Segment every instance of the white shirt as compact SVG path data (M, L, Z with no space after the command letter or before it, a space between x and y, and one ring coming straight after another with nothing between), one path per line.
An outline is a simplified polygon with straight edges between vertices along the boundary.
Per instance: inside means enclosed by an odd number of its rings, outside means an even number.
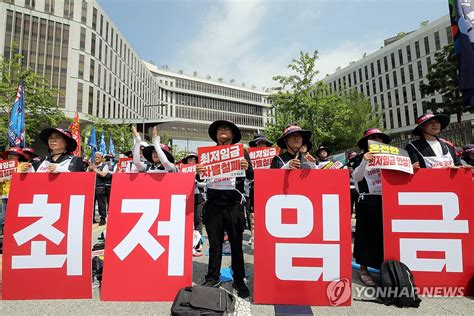
M426 140L427 142L430 146L437 157L442 157L443 155L443 151L440 142L437 140L432 141L428 140Z

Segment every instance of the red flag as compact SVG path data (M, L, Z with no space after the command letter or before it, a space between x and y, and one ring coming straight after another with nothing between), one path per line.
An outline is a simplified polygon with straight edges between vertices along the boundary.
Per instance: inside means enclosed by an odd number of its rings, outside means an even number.
M72 137L76 140L77 144L77 148L76 149L72 154L76 156L81 157L81 141L80 130L79 117L77 111L76 113L73 122L70 124L69 129L71 131Z

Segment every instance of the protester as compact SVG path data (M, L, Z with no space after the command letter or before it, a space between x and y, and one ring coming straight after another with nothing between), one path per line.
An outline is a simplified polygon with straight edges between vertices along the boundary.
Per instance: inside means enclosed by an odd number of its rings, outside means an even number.
M26 148L22 148L22 150L24 154L26 161L31 163L33 160L33 159L37 157L36 153L35 155L35 150L33 148L25 147Z
M460 159L456 155L454 147L438 137L438 135L442 130L448 126L450 120L449 116L442 114L435 114L429 113L419 117L416 122L417 126L413 129L412 134L419 137L419 139L408 143L405 148L409 155L414 168L456 168L461 165Z
M109 173L108 165L103 162L103 154L100 152L95 152L94 158L92 162L89 166L88 171L96 173L95 194L95 201L98 206L99 217L100 216L99 226L102 226L106 224L107 212L108 205L107 202L106 183L106 179ZM93 216L93 221L95 224L95 216Z
M311 135L311 131L305 130L295 124L289 124L284 130L281 136L277 141L278 146L286 151L273 158L270 168L285 169L300 169L302 160L304 163L305 159L301 154L300 151L304 144L310 140Z
M256 148L262 148L269 147L273 146L273 143L269 141L267 137L261 134L256 134L253 140L249 142L249 147Z
M245 180L246 187L248 191L248 199L246 205L246 213L248 226L251 235L248 244L252 245L254 240L253 231L254 204L254 180ZM265 135L259 134L254 135L254 139L249 142L249 147L254 148L267 148L273 146L273 144Z
M203 217L203 209L204 203L203 190L206 184L205 181L201 180L200 176L197 173L195 178L194 201L194 228L202 237ZM196 165L198 162L198 155L192 152L185 157L181 160L182 164L189 165ZM203 242L199 241L194 248L193 255L197 257L202 256L202 243Z
M69 131L58 128L46 128L40 132L39 137L47 146L50 154L40 162L31 164L23 165L20 169L21 172L48 172L52 173L71 172L82 172L84 171L82 159L71 154L76 149L77 144Z
M379 268L383 261L383 232L382 209L381 182L381 173L380 169L367 170L368 162L375 156L368 151L368 140L372 140L388 144L392 140L389 136L385 134L378 128L370 128L364 132L363 136L358 142L358 147L363 150L363 159L354 164L355 169L353 175L356 187L359 193L359 197L356 203L356 212L357 216L354 245L354 258L360 265L359 275L361 280L365 285L374 286L375 282L368 271L367 267Z
M328 157L329 157L330 153L329 149L323 145L320 145L316 151L316 155L318 159L318 163L320 168L322 168L327 164L331 162Z
M242 245L244 227L245 223L244 214L244 179L252 180L254 175L249 156L245 152L245 159L242 159L240 165L245 172L245 177L230 177L225 180L212 178L208 179L207 184L207 200L205 206L205 222L210 245L209 252L209 259L208 272L206 278L205 286L220 286L220 272L222 257L222 244L224 240L224 229L227 233L231 248L232 266L234 282L233 287L237 290L240 297L244 298L250 295L249 290L244 281L245 276L244 261ZM238 127L234 123L223 120L219 120L214 122L209 126L208 133L211 139L219 146L235 144L239 142L241 138L241 133ZM197 170L198 174L202 174L204 167L201 165L197 165Z
M139 133L137 131L136 126L132 125L132 132L134 143L132 150L125 153L125 156L129 158L134 158L134 160L129 162L123 172L128 173L138 173L139 171L135 165L135 161L141 165L144 164L149 164L146 160L143 155L143 149L150 145L146 142L141 140Z
M466 165L474 166L474 144L468 144L463 147L462 162Z
M11 176L4 176L0 174L0 189L2 201L2 205L0 217L0 225L4 225L4 219L5 221L8 198L11 186ZM17 170L21 168L21 166L27 166L27 163L25 163L27 159L21 149L17 147L11 147L3 152L2 155L3 159L11 161L15 161L18 163Z
M134 147L133 154L133 162L135 166L139 172L154 173L178 172L177 168L174 164L174 158L169 148L165 145L160 143L160 137L157 130L156 126L152 128L152 141L153 145L147 146L142 150L143 156L147 161L147 163L143 162L140 158L139 150L137 146ZM134 137L137 143L141 142L140 137L134 126Z
M360 163L360 159L362 159L362 155L358 155L355 151L351 151L347 153L347 161L346 166L350 173L350 181L351 203L351 210L352 214L355 214L355 204L359 194L358 193L355 185L355 181L353 177L353 174L355 167L353 166Z
M107 199L107 204L109 204L111 188L113 174L116 170L118 165L116 161L114 156L111 154L106 154L104 157L106 165L107 163L108 172L105 178L105 188Z

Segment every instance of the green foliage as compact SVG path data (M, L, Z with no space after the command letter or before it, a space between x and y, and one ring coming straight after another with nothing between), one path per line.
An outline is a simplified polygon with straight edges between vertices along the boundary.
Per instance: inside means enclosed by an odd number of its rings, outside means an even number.
M364 130L370 127L380 127L380 117L375 113L371 113L371 107L369 99L362 94L354 90L339 94L329 92L328 86L322 82L317 82L315 78L318 73L316 69L317 50L312 55L301 52L299 61L294 59L288 67L297 73L289 76L280 75L273 78L285 87L289 86L290 90L280 92L269 96L276 111L275 122L267 124L265 132L269 138L275 140L279 137L286 126L291 123L296 123L303 128L312 131L312 142L314 147L320 144L324 144L334 151L338 151L354 147Z
M430 110L435 113L456 114L459 124L461 121L461 117L465 109L459 88L459 80L456 57L453 44L446 45L442 50L435 53L435 63L430 66L426 78L428 83L420 82L420 90L423 96L423 97L432 95L436 92L442 94L443 100L440 104L435 101L425 101L424 105L427 110Z
M10 60L1 56L0 64L0 147L7 146L7 135L10 113L16 96L17 90L21 80L24 80L25 96L25 123L26 145L31 147L34 140L41 130L47 127L56 127L65 121L66 118L63 112L57 107L57 99L59 91L50 87L48 80L46 78L35 73L30 68L26 68L22 66L23 55L19 54L15 54Z

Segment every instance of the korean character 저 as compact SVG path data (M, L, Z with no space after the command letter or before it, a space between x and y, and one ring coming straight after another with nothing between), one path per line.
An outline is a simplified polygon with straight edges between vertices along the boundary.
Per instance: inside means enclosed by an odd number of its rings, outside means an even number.
M215 151L210 152L210 163L215 162L220 160L219 150L215 150Z

